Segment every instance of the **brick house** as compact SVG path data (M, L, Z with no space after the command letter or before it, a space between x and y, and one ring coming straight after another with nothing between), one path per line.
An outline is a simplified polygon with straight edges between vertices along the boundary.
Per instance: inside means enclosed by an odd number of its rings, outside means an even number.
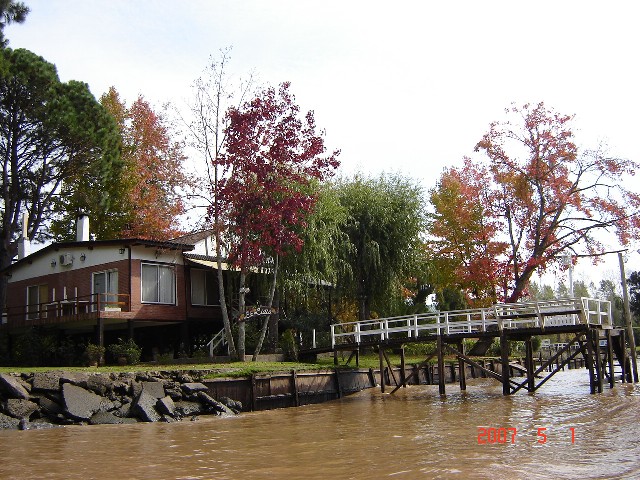
M62 330L69 335L83 335L95 343L107 344L119 337L134 338L144 349L143 355L150 357L152 352L165 351L187 345L193 345L192 338L197 335L208 337L222 328L215 263L211 250L212 241L210 232L204 232L165 242L140 239L89 240L88 217L82 215L78 220L77 241L54 243L28 255L28 246L21 245L19 259L3 273L8 276L7 300L5 314L0 328L12 335L34 326L55 330Z

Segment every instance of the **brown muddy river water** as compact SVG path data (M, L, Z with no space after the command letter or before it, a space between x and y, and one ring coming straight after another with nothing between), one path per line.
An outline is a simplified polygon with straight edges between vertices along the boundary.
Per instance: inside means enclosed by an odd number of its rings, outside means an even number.
M619 384L601 394L590 395L586 369L558 373L534 395L521 392L511 397L502 397L500 383L486 379L469 381L468 391L461 393L457 385L447 385L447 397L439 397L436 386L412 386L393 395L374 389L324 404L246 414L233 418L214 418L174 424L151 424L72 427L35 431L0 431L0 478L5 479L277 479L563 479L640 478L640 385Z

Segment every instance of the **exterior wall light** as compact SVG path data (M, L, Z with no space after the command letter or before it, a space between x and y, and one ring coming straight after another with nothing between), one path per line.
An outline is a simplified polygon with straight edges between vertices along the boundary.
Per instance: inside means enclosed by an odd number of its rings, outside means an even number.
M122 246L119 250L119 252L121 255L125 253L125 248L123 247Z
M80 256L80 260L83 261L85 261L86 260L86 256L83 252Z
M55 267L57 263L55 259L51 261L51 267L53 268Z

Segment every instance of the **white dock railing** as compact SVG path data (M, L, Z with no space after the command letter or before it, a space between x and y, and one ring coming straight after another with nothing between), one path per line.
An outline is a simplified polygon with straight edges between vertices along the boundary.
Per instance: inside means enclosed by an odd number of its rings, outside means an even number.
M359 344L363 342L403 337L416 339L422 336L481 333L493 330L528 328L539 328L574 325L598 325L604 328L612 328L611 302L590 298L566 298L560 299L531 302L497 304L491 307L485 308L440 312L340 323L331 325L331 335L332 347L341 343Z

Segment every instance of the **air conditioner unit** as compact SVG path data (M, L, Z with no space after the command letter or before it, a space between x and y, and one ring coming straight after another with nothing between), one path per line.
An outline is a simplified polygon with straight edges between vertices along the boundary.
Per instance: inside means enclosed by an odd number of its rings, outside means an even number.
M59 258L59 262L61 266L68 266L73 264L73 256L69 253L65 253L67 254L61 254Z

